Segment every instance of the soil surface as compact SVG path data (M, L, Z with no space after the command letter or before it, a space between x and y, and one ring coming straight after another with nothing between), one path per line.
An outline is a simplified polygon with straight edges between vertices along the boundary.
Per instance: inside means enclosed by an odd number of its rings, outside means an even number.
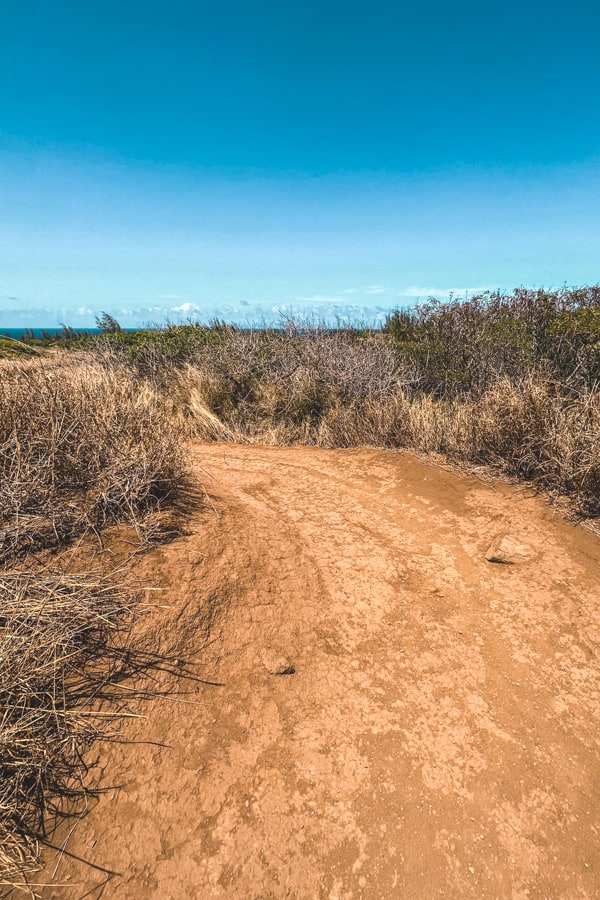
M145 622L163 651L192 660L199 677L221 684L181 686L192 694L148 704L125 731L134 744L110 744L100 750L99 783L109 788L70 835L67 851L115 874L110 876L66 856L48 861L56 883L42 891L44 898L183 898L377 900L384 898L600 898L600 539L566 523L540 500L506 486L484 484L423 463L408 454L368 450L339 451L224 445L194 447L198 475L212 501L192 517L187 535L140 558L138 573L163 590L151 597L165 606Z

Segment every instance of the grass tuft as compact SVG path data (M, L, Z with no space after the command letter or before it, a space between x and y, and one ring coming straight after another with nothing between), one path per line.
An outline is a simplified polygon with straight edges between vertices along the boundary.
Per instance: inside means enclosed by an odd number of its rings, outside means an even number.
M185 478L180 430L154 390L137 380L126 366L101 364L92 357L71 357L56 362L4 363L0 385L0 560L23 551L59 545L86 528L101 528L109 522L126 520L136 524L147 514L172 501Z
M135 604L126 591L104 576L78 576L33 570L0 575L0 658L3 670L0 685L0 883L6 885L28 881L39 868L39 849L59 817L81 813L89 797L85 784L88 768L85 755L97 739L113 734L131 696L121 694L120 685L139 676L144 667L141 657L129 645L129 629Z

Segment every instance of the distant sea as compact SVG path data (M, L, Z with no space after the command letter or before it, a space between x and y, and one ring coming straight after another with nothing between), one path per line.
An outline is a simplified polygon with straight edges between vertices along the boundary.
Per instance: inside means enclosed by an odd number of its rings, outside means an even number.
M3 335L18 339L21 339L26 329L25 327L17 328L5 328L0 325L0 337ZM49 327L47 328L34 328L30 329L34 334L35 338L42 338L43 333L49 334L53 336L61 334L62 327ZM100 329L93 327L87 328L75 328L72 330L79 334L101 334ZM139 330L132 328L123 328L122 331L134 331Z

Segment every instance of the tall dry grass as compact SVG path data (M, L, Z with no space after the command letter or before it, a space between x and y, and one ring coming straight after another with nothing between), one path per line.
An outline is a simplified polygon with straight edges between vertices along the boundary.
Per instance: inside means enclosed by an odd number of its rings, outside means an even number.
M87 772L86 753L98 738L113 735L132 695L119 689L125 679L131 685L144 669L145 660L129 646L129 628L134 602L124 589L102 575L80 577L32 570L0 574L0 844L0 885L28 885L39 868L39 848L59 816L82 812L89 798L85 783Z
M75 356L54 362L4 363L0 380L0 559L15 552L60 544L85 528L101 528L110 520L140 521L145 514L169 502L185 480L180 430L156 393L122 365L103 366L91 357Z
M182 427L156 390L124 365L88 356L73 355L44 361L3 363L0 372L0 885L30 887L39 866L39 850L59 817L81 812L89 800L88 753L95 741L113 737L132 699L145 694L150 669L159 663L154 656L135 648L130 641L135 603L122 581L106 574L68 575L53 557L42 560L37 550L57 551L75 535L124 520L144 530L149 516L156 531L156 513L176 501L186 480Z
M404 364L390 343L379 335L359 336L350 331L315 328L283 332L246 332L233 329L222 329L219 341L202 345L175 378L168 377L165 382L168 391L175 380L183 397L184 385L194 392L198 403L209 409L236 439L265 441L271 443L320 443L320 433L323 422L341 410L360 409L389 401L414 380L412 367Z
M570 498L576 511L582 515L592 517L600 515L600 391L583 387L577 392L562 392L551 382L545 379L530 377L515 383L505 379L498 381L479 399L467 403L437 404L422 443L427 448L427 434L432 432L437 436L436 449L457 461L463 460L491 465L504 472L535 484L552 494Z

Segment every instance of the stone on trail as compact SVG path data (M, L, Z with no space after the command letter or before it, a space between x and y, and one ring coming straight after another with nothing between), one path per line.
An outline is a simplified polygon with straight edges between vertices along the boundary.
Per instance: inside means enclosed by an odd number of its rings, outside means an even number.
M513 565L520 562L523 562L531 558L531 553L530 548L511 537L505 535L495 540L490 546L485 554L485 558L488 562L507 565Z
M266 648L261 651L260 657L262 664L269 674L276 675L291 675L295 674L295 668L290 659L278 651L271 648Z

